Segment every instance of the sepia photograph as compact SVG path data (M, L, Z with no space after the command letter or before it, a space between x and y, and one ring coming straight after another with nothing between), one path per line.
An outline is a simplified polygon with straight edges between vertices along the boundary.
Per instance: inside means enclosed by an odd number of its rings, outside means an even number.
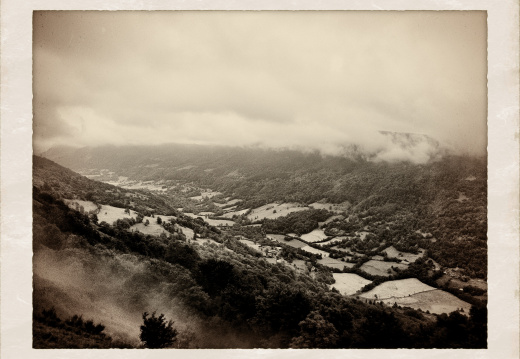
M488 302L487 12L481 11L33 11L33 214L32 345L34 349L86 348L278 349L487 348Z

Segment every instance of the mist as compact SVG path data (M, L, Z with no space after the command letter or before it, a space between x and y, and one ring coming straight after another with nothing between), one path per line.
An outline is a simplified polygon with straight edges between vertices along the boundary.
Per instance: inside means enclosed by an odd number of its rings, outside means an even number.
M456 153L485 155L487 142L486 13L477 11L351 12L347 11L265 12L203 11L139 12L37 11L34 15L34 148L40 152L54 146L147 145L177 143L318 150L326 155L341 155L346 147L355 147L377 161L407 161L423 163L437 155L439 148ZM438 146L428 142L404 145L387 138L381 131L418 134L434 139Z
M223 346L238 348L251 346L249 335L215 323L211 326L189 310L176 295L181 284L172 277L165 277L158 273L153 261L129 254L122 254L107 250L88 251L80 248L69 248L57 251L43 247L34 252L34 289L37 299L34 303L34 310L55 308L59 315L64 318L74 315L82 315L84 319L93 319L95 323L100 323L106 326L105 332L116 340L122 340L136 346L140 344L139 336L143 313L156 311L158 315L162 313L167 320L173 320L178 333L176 344L191 348L201 347L218 348Z

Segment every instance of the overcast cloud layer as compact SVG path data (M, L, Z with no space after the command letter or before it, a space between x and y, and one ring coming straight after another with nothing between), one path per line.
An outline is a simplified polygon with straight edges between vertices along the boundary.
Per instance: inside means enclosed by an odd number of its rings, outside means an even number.
M37 152L55 145L91 146L107 144L137 144L186 143L316 148L333 155L344 145L355 145L386 160L407 159L424 163L432 150L426 142L406 149L397 148L391 139L377 131L407 132L425 134L457 151L482 155L486 150L486 16L484 12L387 12L315 12L83 12L34 12L34 144Z

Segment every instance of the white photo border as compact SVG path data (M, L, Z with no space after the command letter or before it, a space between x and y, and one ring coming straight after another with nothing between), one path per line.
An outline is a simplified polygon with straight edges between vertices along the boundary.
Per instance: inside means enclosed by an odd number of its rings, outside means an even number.
M1 240L0 315L1 321L0 358L89 358L97 356L111 358L164 358L171 357L184 358L210 355L214 358L273 357L338 358L369 358L382 356L392 358L519 358L519 84L519 38L518 1L514 0L430 0L389 0L299 1L285 0L245 1L227 0L172 1L150 0L146 2L127 0L114 1L108 0L2 0L1 5L1 91L1 143L0 177L1 183ZM486 10L488 17L488 273L489 302L488 349L470 350L415 350L409 349L395 350L322 350L159 350L42 350L32 349L32 15L34 10L372 10L376 11L395 10Z

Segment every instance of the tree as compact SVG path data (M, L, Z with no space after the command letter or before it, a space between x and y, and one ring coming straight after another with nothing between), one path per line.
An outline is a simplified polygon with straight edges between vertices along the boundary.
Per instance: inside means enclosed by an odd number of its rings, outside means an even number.
M140 338L146 348L162 348L171 347L176 340L177 330L173 328L173 321L165 321L164 314L160 314L157 318L155 315L155 310L149 317L147 312L144 312L142 317L144 322L144 324L140 326Z
M150 222L149 221L147 218L144 224L146 226L148 226Z
M161 217L157 217L157 224L161 225L162 224L162 220Z
M333 348L339 338L338 333L333 324L324 319L318 311L311 311L304 321L299 322L300 332L300 336L293 338L291 342L291 347L296 348Z

